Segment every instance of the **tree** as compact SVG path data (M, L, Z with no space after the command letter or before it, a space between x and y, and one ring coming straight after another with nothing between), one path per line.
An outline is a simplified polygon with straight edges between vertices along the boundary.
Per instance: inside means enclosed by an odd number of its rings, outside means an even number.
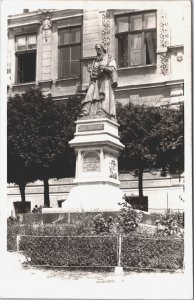
M63 103L59 104L52 100L50 95L46 96L38 89L31 89L20 95L16 95L9 99L8 104L8 182L13 182L19 185L20 190L23 203L25 202L25 187L27 183L36 180L43 180L44 184L44 204L50 208L49 190L49 186L48 182L49 178L59 178L73 174L75 162L74 154L73 150L69 148L68 141L73 137L74 129L74 122L76 117L80 110L80 104L79 97L71 97Z
M143 197L143 173L145 169L160 168L167 169L172 172L178 170L182 170L182 164L184 155L183 120L182 114L183 110L181 109L164 108L142 105L134 105L130 103L124 106L120 104L117 105L117 116L120 127L120 133L121 141L125 146L121 153L119 160L119 169L125 171L135 171L135 173L138 177L138 183L139 197ZM181 156L181 161L179 160Z
M158 131L160 139L159 140L159 144L157 148L157 165L162 168L165 174L166 170L173 174L181 174L184 170L184 106L185 105L181 104L174 109L169 107L164 107L166 108L161 109L162 122L158 127Z

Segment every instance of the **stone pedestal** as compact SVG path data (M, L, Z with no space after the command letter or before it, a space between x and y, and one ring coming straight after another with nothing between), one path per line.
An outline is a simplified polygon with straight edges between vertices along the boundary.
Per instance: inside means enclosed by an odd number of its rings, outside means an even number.
M122 192L119 188L118 167L118 157L119 151L125 146L119 141L118 130L118 122L106 118L100 118L96 119L83 119L76 121L76 130L74 138L68 143L75 149L76 155L76 171L75 180L76 186L72 188L68 198L63 204L62 206L64 210L73 212L74 211L117 211L121 207L117 204L122 201Z

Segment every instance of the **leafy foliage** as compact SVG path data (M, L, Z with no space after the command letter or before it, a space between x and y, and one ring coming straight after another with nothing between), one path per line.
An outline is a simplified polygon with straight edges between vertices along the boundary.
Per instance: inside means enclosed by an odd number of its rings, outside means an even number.
M73 224L59 225L21 224L16 220L9 219L8 224L8 250L16 250L16 237L18 233L21 237L20 244L20 249L27 259L28 263L35 265L66 266L75 266L79 267L86 266L90 267L113 266L117 266L118 242L118 234L122 234L121 255L121 266L142 269L146 268L167 269L171 270L183 268L184 244L182 238L175 238L171 236L162 237L157 234L152 236L137 233L135 229L141 219L137 212L132 210L128 204L122 208L119 217L120 223L118 223L119 231L110 231L114 221L111 217L106 220L99 214L94 217L83 216L82 220ZM93 224L98 224L96 229L100 229L98 235L93 231Z
M170 269L176 270L177 269L182 269L183 267L184 247L184 243L183 239L167 238L151 238L131 237L124 236L122 242L122 254L121 256L122 262L121 262L124 267L133 267L138 269L145 268Z
M179 175L184 169L184 109L183 105L175 109L170 107L157 107L142 105L134 105L130 103L124 106L119 103L117 106L117 118L120 125L120 133L121 141L125 146L121 153L119 160L119 169L125 171L134 171L134 174L139 177L139 196L143 196L143 173L144 169L161 168L164 170L169 170L172 174L178 171Z
M116 225L114 221L112 216L109 216L107 221L105 221L104 216L103 218L102 214L99 214L94 217L94 230L95 234L104 234L111 233L115 234L116 232Z
M121 233L126 234L131 233L129 232L135 231L138 226L138 224L141 220L142 216L140 211L134 210L130 204L126 202L124 202L120 204L121 206L118 217L118 229Z
M164 172L166 170L173 174L176 173L181 174L184 170L184 106L182 103L177 109L173 109L168 107L161 109L161 114L162 120L161 124L159 124L158 128L159 138L160 136L159 142L156 148L157 160L157 165L163 168Z
M48 178L61 178L69 175L72 176L72 169L74 173L75 160L74 153L68 145L69 140L73 137L74 129L74 122L79 112L80 104L78 97L72 97L63 103L59 104L52 100L50 95L46 96L38 89L30 89L21 95L15 94L8 102L8 182L17 183L23 190L23 201L25 201L24 192L26 184L36 180L44 180L46 190L45 197L46 202L45 205L49 206L49 195Z
M160 236L166 236L175 235L181 237L183 237L184 233L184 224L183 213L178 212L176 213L168 213L161 215L160 214L160 219L156 221L157 227L157 235Z
M117 262L117 237L97 237L93 236L83 237L64 237L59 236L57 237L50 237L22 236L20 244L20 250L25 252L24 254L29 262L34 265L77 266L115 266Z
M79 267L86 266L90 267L99 266L117 266L118 236L100 236L21 236L20 249L26 257L29 263L35 265L66 266L75 266ZM183 239L167 238L145 238L138 235L128 236L122 235L121 254L121 265L125 267L141 269L150 268L175 270L183 268L184 244Z
M68 235L66 236L80 235L80 236L93 234L93 217L87 215L83 215L82 217L82 221L79 221L73 224L44 224L44 225L39 222L34 222L34 224L21 224L16 220L12 221L8 220L7 229L7 249L10 251L16 250L17 246L16 239L17 235L21 235L50 236L61 236Z

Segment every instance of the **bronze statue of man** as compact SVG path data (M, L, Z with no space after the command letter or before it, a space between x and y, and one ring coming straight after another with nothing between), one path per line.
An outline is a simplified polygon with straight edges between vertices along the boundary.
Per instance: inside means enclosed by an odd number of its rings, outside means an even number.
M97 116L102 117L107 115L111 117L115 117L116 116L114 96L114 89L117 85L117 68L115 60L111 55L107 53L105 48L100 44L96 44L95 47L97 53L97 57L94 60L90 69L89 68L90 76L90 83L85 97L82 102L83 105L82 110L80 117L88 116L90 117Z

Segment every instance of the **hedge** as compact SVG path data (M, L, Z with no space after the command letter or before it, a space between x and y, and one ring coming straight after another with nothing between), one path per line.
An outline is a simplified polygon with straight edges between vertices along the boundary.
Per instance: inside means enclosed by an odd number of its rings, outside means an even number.
M118 240L117 236L71 236L67 237L63 236L54 237L50 236L21 236L20 245L20 251L22 251L30 264L35 265L63 266L90 267L112 267L117 265L118 261ZM125 268L148 269L165 269L172 270L183 269L184 246L183 239L171 238L143 238L139 236L122 236L121 253L121 265Z
M102 237L98 236L84 237L76 236L68 237L60 236L56 237L42 236L41 237L35 236L21 236L20 245L20 251L22 251L25 256L30 264L35 265L63 266L77 266L81 267L86 266L90 267L111 266L117 266L117 237Z
M87 224L83 222L76 222L78 223L73 225L67 224L59 225L51 224L34 226L31 224L8 224L7 231L7 247L8 251L16 251L17 247L17 244L16 239L17 235L31 235L42 236L46 235L53 236L61 236L69 235L67 236L78 235L91 235L93 226L93 221L88 220Z
M121 263L123 267L132 267L140 269L148 268L165 269L170 269L174 270L183 268L184 246L184 240L176 238L147 238L135 237L123 236L122 238L121 259Z

